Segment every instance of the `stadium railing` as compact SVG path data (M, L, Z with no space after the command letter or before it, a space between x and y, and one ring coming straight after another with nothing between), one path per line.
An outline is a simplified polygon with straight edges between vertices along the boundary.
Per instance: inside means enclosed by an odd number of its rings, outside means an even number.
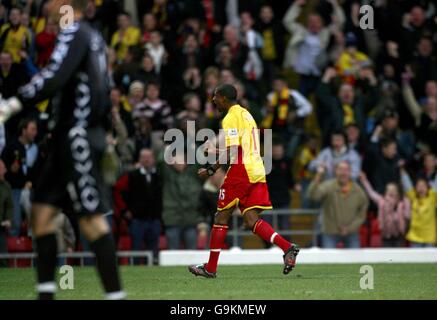
M275 209L273 210L267 210L262 213L263 216L272 216L272 225L275 230L282 235L286 236L303 235L311 235L313 244L317 244L317 237L320 233L320 231L317 227L317 219L315 219L311 229L292 230L290 229L280 229L278 222L278 215L285 215L294 216L303 215L318 216L320 213L320 209ZM228 232L228 236L232 236L232 247L239 247L239 237L254 234L249 230L243 230L240 226L241 215L237 214L233 214L232 219L232 228Z
M147 265L149 266L153 265L153 255L152 251L117 251L117 258L129 258L129 264L132 265L134 258L147 258ZM4 253L0 254L0 260L4 259L13 261L13 267L18 267L17 261L21 259L30 259L31 261L30 267L33 267L36 254L32 252L27 253ZM90 252L74 252L70 253L59 253L57 258L62 258L66 259L71 258L80 260L80 266L84 266L84 259L89 258L94 258L94 253Z

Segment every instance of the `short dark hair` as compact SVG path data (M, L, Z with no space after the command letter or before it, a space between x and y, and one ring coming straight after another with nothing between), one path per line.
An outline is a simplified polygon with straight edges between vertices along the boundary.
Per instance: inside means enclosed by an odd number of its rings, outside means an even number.
M20 121L18 126L19 134L21 135L24 129L28 129L26 128L30 125L29 124L33 122L33 123L37 124L37 123L36 119L32 118L25 118Z
M397 146L397 142L394 138L388 137L387 138L383 138L381 141L380 146L381 144L381 148L385 148L392 144L396 144Z
M229 101L236 101L237 97L237 92L236 88L232 85L228 84L223 84L216 87L216 93L224 97Z

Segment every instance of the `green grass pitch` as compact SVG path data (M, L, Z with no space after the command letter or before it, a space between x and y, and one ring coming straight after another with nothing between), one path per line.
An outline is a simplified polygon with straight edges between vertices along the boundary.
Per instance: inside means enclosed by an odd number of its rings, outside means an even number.
M332 265L299 265L287 276L282 275L282 267L278 265L238 266L220 266L218 277L214 279L197 278L188 272L186 267L164 267L126 266L121 268L123 282L129 299L239 299L343 299L437 299L437 264L373 264L374 274L374 290L360 290L360 265ZM34 270L30 268L21 269L0 269L0 299L34 299L35 295ZM91 267L76 267L74 271L74 290L58 290L57 299L101 299L103 296L95 269Z

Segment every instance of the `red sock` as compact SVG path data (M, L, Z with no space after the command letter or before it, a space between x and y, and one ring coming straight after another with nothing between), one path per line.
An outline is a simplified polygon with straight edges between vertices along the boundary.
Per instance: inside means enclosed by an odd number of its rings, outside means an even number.
M228 225L222 225L214 224L211 232L210 245L210 253L209 260L205 267L206 270L213 273L217 271L217 267L219 256L225 240L228 228Z
M291 244L291 243L286 240L281 236L277 233L275 231L270 224L263 220L259 219L255 224L253 228L253 233L257 234L259 236L264 240L268 242L270 242L276 245L281 248L284 252L290 248Z

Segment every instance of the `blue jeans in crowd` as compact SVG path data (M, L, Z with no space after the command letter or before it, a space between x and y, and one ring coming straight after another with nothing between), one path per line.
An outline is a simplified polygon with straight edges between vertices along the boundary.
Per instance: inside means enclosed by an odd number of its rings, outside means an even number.
M430 243L422 243L414 242L410 242L411 249L412 248L433 248L434 246L434 244Z
M323 248L336 248L337 244L342 241L344 243L344 247L347 248L360 248L360 241L358 233L354 233L346 236L336 235L331 235L323 234L322 237L322 244Z
M159 219L143 220L137 219L133 219L129 226L129 231L132 241L132 250L144 250L145 248L152 251L154 258L154 262L157 262L159 249L159 241L161 230L161 224ZM135 264L139 264L140 260L141 259L137 258L133 260ZM144 240L146 245L144 247Z
M193 250L197 249L197 230L196 226L181 227L173 226L167 226L166 229L166 234L168 245L169 250L179 250L180 248L181 241L183 241L185 249Z

